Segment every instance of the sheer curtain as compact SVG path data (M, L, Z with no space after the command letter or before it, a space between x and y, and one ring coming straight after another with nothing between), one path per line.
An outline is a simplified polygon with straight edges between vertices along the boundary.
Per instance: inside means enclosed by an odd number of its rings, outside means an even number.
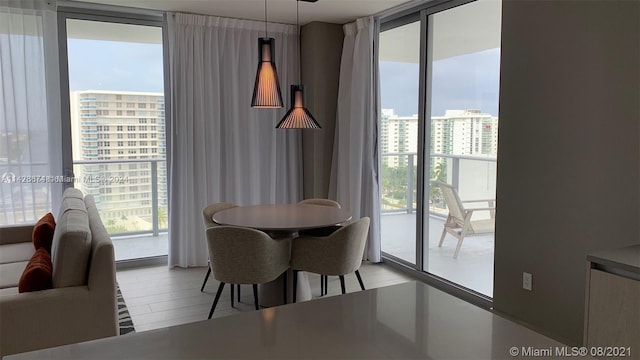
M374 55L374 40L376 36L376 27L373 17L366 17L344 26L345 37L341 62L336 125L330 182L329 197L335 199L351 212L355 220L365 216L371 217L370 229L364 255L365 259L374 262L381 262L380 237L380 213L378 127L379 102L378 98L377 61Z
M296 60L298 49L295 26L269 24L269 36L275 38L275 58L286 109L252 109L250 105L258 57L258 38L266 35L263 22L176 13L167 15L169 48L171 111L171 123L168 129L169 139L169 176L170 198L169 223L169 266L206 266L208 255L201 213L205 205L216 202L232 202L242 205L296 202L302 196L301 139L298 131L276 130L275 126L288 107L288 84L294 83L297 72Z
M62 186L46 176L61 175L61 153L59 85L55 2L32 0L0 0L0 226L34 222L47 212L57 208L61 196Z

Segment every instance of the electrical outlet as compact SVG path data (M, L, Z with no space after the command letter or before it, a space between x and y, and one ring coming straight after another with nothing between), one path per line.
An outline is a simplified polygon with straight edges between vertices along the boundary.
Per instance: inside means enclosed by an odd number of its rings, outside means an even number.
M522 285L523 289L530 291L532 291L532 274L525 272L523 272L523 281Z

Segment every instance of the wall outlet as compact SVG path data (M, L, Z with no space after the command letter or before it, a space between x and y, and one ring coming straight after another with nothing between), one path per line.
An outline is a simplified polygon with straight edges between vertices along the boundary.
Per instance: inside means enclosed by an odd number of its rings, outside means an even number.
M525 272L523 272L523 281L522 285L523 289L530 291L532 291L532 274Z

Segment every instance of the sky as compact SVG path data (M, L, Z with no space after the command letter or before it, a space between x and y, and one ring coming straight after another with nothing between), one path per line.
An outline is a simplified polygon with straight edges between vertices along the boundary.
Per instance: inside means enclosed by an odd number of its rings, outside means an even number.
M164 92L163 73L163 56L162 45L158 44L130 43L122 42L76 39L68 39L69 76L70 91L85 90L113 90L151 92Z
M68 40L70 90L113 90L155 92L164 92L162 46L158 44L149 44L77 39ZM498 116L499 60L499 48L438 60L433 63L432 102L432 116L441 116L447 110L479 109L494 116ZM418 113L418 64L393 62L380 62L381 108L393 108L398 115L410 116Z
M432 116L441 116L447 110L479 109L494 116L498 116L498 107L500 56L500 49L496 48L470 54L438 60L433 63L433 76L431 96ZM410 116L418 113L419 64L392 62L380 62L381 106L386 109L391 107L399 116Z

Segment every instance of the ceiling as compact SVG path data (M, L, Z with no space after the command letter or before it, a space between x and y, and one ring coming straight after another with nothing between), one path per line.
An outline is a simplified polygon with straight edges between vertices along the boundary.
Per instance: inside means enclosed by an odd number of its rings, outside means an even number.
M165 11L183 12L255 20L264 20L264 0L81 0L86 2L131 7ZM315 21L340 24L345 24L358 18L378 13L411 0L320 0L315 3L299 2L300 25ZM296 0L267 0L268 21L272 22L292 24L296 24Z

